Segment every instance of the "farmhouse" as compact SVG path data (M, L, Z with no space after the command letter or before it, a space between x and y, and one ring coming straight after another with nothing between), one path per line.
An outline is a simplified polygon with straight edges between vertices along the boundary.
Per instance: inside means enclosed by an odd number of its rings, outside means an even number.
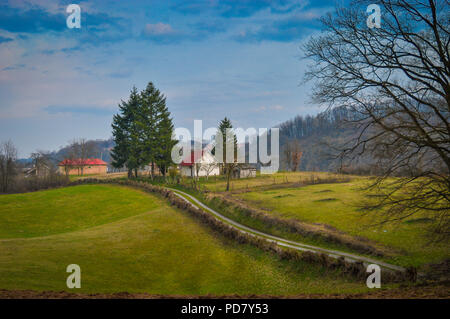
M34 164L31 166L30 167L26 167L23 169L23 173L25 177L37 176L42 177L48 176L51 172L51 168L47 164L43 163L39 163L38 165Z
M181 176L195 177L220 175L220 171L219 166L215 158L209 152L203 151L191 151L191 154L184 159L181 163L179 168Z
M74 175L93 174L107 174L107 163L102 160L97 158L92 159L66 159L62 161L58 164L60 174Z

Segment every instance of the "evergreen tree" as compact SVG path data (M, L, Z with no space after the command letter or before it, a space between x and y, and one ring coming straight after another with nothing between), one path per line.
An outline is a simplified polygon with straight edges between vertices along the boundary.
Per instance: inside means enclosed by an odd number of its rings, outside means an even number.
M226 175L227 181L226 191L229 191L230 178L234 169L238 166L237 159L237 137L233 133L231 137L226 135L227 129L232 129L232 123L226 116L219 124L218 130L222 135L223 159L223 163L221 166L222 173ZM227 144L232 144L234 148L234 157L232 162L227 161L226 158L227 148Z
M112 165L118 168L126 166L128 169L128 176L132 177L133 170L137 178L138 169L146 165L150 164L153 179L155 163L159 168L163 176L172 162L171 155L172 147L177 143L172 138L174 129L171 117L166 104L166 100L163 94L154 86L152 82L149 82L146 88L142 91L139 94L134 86L127 102L122 101L119 105L120 110L119 114L114 115L112 127L113 129L113 137L116 144L112 152L111 156L113 160Z
M227 141L226 131L233 128L231 121L226 116L224 119L219 122L219 124L218 131L221 133L222 137L223 157L222 162L226 164L226 152L227 142L229 145L232 141ZM235 135L233 133L233 142L235 150L235 155L236 157L237 145L237 139ZM222 170L224 170L224 167L222 167ZM214 151L215 153L215 148Z
M171 151L173 147L177 144L177 141L173 139L174 128L170 114L167 107L164 102L158 108L158 118L157 129L158 135L157 152L158 156L156 162L162 174L165 175L169 167L173 162L171 156Z
M128 171L128 177L132 177L133 169L137 177L137 169L142 165L140 136L139 127L137 124L137 120L140 110L140 98L135 86L131 91L130 96L127 102L123 101L119 105L120 112L114 116L112 126L113 130L112 134L115 142L115 146L112 151L111 156L113 160L112 165L117 168L127 167Z
M157 105L166 102L160 91L155 88L152 82L149 82L146 88L140 93L141 99L141 111L138 125L141 129L142 139L142 146L143 150L142 155L146 162L146 163L151 165L152 179L154 175L154 164L156 163L156 159L158 139L158 134L156 125L157 121Z
M172 164L171 151L176 142L172 137L174 130L173 124L166 103L166 99L162 93L154 86L152 82L149 82L145 90L141 92L142 110L141 115L140 125L142 129L144 156L146 162L151 164L153 178L154 172L154 164L156 164L164 176L167 171L168 167Z

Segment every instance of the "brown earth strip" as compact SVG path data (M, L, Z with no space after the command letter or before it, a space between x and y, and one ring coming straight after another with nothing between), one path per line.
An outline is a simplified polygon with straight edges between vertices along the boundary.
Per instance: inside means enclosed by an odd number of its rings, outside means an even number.
M0 289L0 299L188 299L258 299L262 298L267 299L450 299L450 283L435 285L406 287L386 290L382 289L375 289L367 293L351 294L305 294L289 296L257 295L168 295L141 293L133 293L123 292L108 294L95 293L97 294L76 293L61 291L44 291L22 290L6 290Z

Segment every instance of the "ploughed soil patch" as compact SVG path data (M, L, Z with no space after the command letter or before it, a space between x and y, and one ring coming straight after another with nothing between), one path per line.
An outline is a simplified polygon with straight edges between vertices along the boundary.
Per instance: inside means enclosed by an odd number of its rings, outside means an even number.
M108 294L92 294L50 291L16 290L0 290L0 299L175 299L183 298L194 299L233 299L237 298L250 299L268 298L285 299L380 299L433 299L437 298L444 299L450 299L450 282L433 285L404 287L392 289L375 289L367 293L349 294L305 294L289 296L257 295L168 295L124 292Z

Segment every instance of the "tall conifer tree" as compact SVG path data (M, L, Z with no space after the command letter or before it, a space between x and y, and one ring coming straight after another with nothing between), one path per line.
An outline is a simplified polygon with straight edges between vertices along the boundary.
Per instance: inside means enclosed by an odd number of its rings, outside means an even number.
M173 139L174 127L172 122L171 115L165 103L165 97L164 99L164 103L159 104L157 107L157 114L158 118L157 127L158 136L157 151L158 156L156 161L161 173L165 176L166 172L169 167L173 162L171 156L171 152L172 148L176 145L177 141Z
M129 98L126 102L122 101L119 105L120 110L119 114L114 115L112 127L114 140L116 144L111 155L113 160L112 165L117 168L128 167L128 176L132 177L133 170L137 178L138 169L146 165L150 165L153 179L155 163L158 167L164 176L168 168L172 164L171 153L172 147L177 143L172 138L174 129L171 117L166 104L166 100L163 94L154 86L152 82L149 82L146 88L139 93L134 86L131 92Z
M122 101L119 105L120 112L114 116L112 126L113 130L112 134L115 142L115 145L111 153L113 167L120 168L127 167L128 171L128 177L132 177L133 170L135 171L135 175L137 175L137 171L142 163L140 156L141 145L139 139L139 128L137 124L137 120L140 106L140 99L136 87L132 88L128 101Z
M232 129L232 124L230 120L226 117L221 121L220 121L218 130L222 135L223 159L222 169L222 173L226 175L227 182L226 191L229 191L230 185L230 179L234 169L238 166L237 159L237 139L236 135L232 132L231 136L227 136L227 129ZM227 144L233 145L234 150L234 154L232 162L226 160Z

